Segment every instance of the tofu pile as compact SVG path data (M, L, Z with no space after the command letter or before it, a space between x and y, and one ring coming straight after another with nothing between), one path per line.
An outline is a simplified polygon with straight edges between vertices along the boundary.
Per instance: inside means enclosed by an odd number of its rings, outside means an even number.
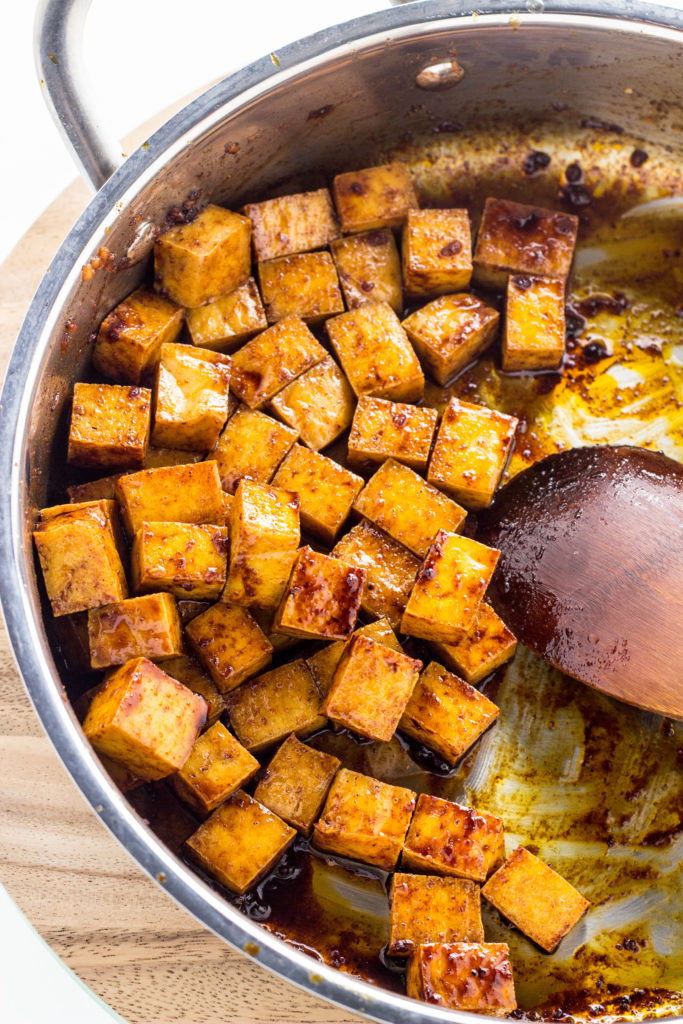
M423 404L426 373L445 386L500 337L503 371L539 371L559 366L564 352L564 294L576 240L577 219L570 214L489 198L473 249L468 210L420 209L408 167L394 164L337 175L332 187L246 205L240 214L212 204L160 234L155 244L153 286L142 285L108 314L97 332L92 359L95 381L74 384L67 462L90 472L68 490L69 502L41 510L33 534L52 613L84 635L91 668L107 674L88 696L84 732L122 790L166 778L201 823L186 844L190 856L233 893L245 893L269 872L300 833L325 855L342 856L391 873L389 955L407 960L407 994L446 1007L504 1015L517 1007L508 946L484 941L481 896L543 949L552 951L589 905L567 881L522 846L506 858L503 820L492 815L349 771L337 758L301 741L323 728L346 729L365 740L388 742L397 731L425 745L453 767L495 721L499 709L475 686L514 655L516 640L485 598L500 553L462 534L468 512L490 505L515 440L516 418L452 397L442 415ZM492 302L491 291L505 293L504 328Z

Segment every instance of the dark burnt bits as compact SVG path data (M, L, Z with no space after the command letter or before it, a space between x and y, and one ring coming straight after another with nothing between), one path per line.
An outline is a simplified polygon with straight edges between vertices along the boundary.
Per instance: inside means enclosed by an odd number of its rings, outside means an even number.
M640 148L635 148L630 156L629 161L632 167L639 168L643 166L649 159L649 154L644 150Z
M603 120L592 116L589 116L581 120L581 127L595 131L612 134L622 135L624 131L623 127L616 123Z
M568 205L574 208L584 208L592 203L593 195L585 183L585 176L583 170L578 162L574 161L565 168L565 183L560 186L559 193L561 199Z
M306 119L308 121L321 121L327 117L335 108L333 104L328 104L320 107L309 112Z
M529 177L540 173L547 169L551 162L551 158L549 154L543 151L535 150L531 150L525 157L522 164L522 169L524 174Z
M446 258L459 254L463 248L463 243L456 239L443 246L438 253L439 257Z
M173 206L168 209L164 220L157 230L157 237L173 226L191 223L197 218L200 212L200 202L202 195L202 190L198 189L190 192L186 198L179 204Z

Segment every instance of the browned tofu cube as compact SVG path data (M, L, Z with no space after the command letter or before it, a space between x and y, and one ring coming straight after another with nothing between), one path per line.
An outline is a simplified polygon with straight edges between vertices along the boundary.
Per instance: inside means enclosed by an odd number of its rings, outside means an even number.
M273 480L273 485L298 494L301 522L304 528L329 544L333 543L351 510L354 500L363 486L363 480L331 459L300 445L294 445L280 466Z
M204 698L207 704L207 728L217 721L225 709L225 700L213 682L194 659L186 655L182 655L174 658L165 660L163 666L165 672L185 685L188 689Z
M455 764L497 718L499 709L488 698L437 663L432 661L421 674L403 714L399 726L400 730L436 752L451 766Z
M223 885L237 894L246 892L271 870L296 837L296 831L244 792L238 791L212 814L187 841L186 845L191 856Z
M197 523L220 524L225 522L225 505L216 461L206 461L200 463L150 469L120 477L116 486L116 494L128 535L133 537L145 522Z
M387 302L400 316L403 306L403 295L400 259L392 231L384 229L343 237L331 243L331 249L348 309L353 309L371 302Z
M267 484L272 480L277 468L298 437L297 431L283 425L264 413L241 405L227 423L212 454L216 462L222 486L229 492L234 493L240 480L245 477L260 483Z
M521 275L512 275L508 278L505 326L502 349L502 366L504 371L533 371L557 368L560 364L564 354L566 333L565 310L565 281Z
M145 780L160 779L180 769L187 759L197 736L206 721L207 703L148 659L137 657L111 673L93 699L83 725L86 736L98 752L122 763L137 776Z
M159 447L149 445L145 456L143 468L150 469L183 465L195 463L201 461L206 453L200 452L193 452L186 449ZM236 400L232 399L236 404Z
M208 672L221 693L227 693L268 666L271 662L273 650L272 646L254 619L246 609L239 606L217 603L186 625L186 636L199 662Z
M146 375L155 369L161 345L175 340L183 324L183 308L143 286L137 289L112 310L100 325L93 351L93 365L99 373L120 383L139 384Z
M171 779L177 794L203 816L208 814L254 776L260 767L259 763L232 735L221 722L216 722L198 737L183 767Z
M406 992L409 997L437 1005L441 1009L461 1010L502 1017L507 1017L517 1006L508 946L503 943L457 943L425 944L417 947L410 957L406 979Z
M303 444L316 451L330 445L351 423L355 401L353 392L344 374L330 356L326 356L320 362L294 380L274 397L269 407L281 420L297 431Z
M210 303L186 311L186 320L193 345L228 353L232 352L254 334L265 329L268 325L260 294L254 278L250 277L247 281L233 291Z
M314 191L284 196L245 206L244 212L251 220L253 227L253 243L257 261L262 261L295 253L305 252L324 247L339 235L339 227L329 191L325 187Z
M511 272L566 280L570 271L578 230L578 218L571 214L489 197L486 201L474 251L474 282L481 287L503 289Z
M286 738L291 732L304 737L322 726L326 723L321 713L321 694L304 660L297 660L283 665L253 679L232 692L226 702L230 722L240 740L248 750L259 751Z
M134 538L131 554L131 574L133 590L138 594L163 590L180 597L189 597L199 600L218 600L225 586L227 571L228 532L227 527L181 523L143 523Z
M388 303L373 303L334 317L325 322L325 328L351 386L358 397L366 395L406 402L418 401L424 393L424 376L418 360L396 314Z
M415 804L415 795L411 790L381 782L373 778L342 768L336 775L326 800L322 815L315 824L313 843L318 849L357 860L391 871L396 867Z
M468 633L497 564L500 552L472 540L441 530L436 536L418 573L401 621L401 630L409 635L447 643L456 643Z
M343 312L344 306L335 267L329 252L315 252L281 257L258 264L259 281L268 322L275 323L289 316L298 316L308 324L315 324L330 316Z
M88 629L91 667L99 669L122 664L136 657L145 657L153 661L181 655L183 651L181 622L174 598L167 593L156 593L126 600L91 610L88 614Z
M395 163L340 174L335 177L333 183L334 198L344 234L381 228L397 228L404 222L409 210L418 208L418 202L409 169L403 164Z
M66 487L70 503L85 503L104 499L111 500L116 500L116 482L121 474L115 474L99 478L95 480Z
M432 454L428 474L428 480L445 491L468 508L483 508L489 505L498 486L512 446L518 421L516 418L485 407L462 402L452 397L444 413Z
M445 665L464 677L473 687L515 655L517 641L514 635L486 601L482 601L475 617L473 625L463 640L456 644L434 644L435 651L442 659Z
M89 468L131 468L142 466L149 441L152 393L149 389L133 386L75 383L74 389L68 445L68 461L73 465Z
M306 663L314 678L323 697L327 695L331 687L335 672L348 645L355 636L365 636L389 647L396 652L403 654L403 650L387 620L380 619L354 631L351 638L346 641L337 641L327 645L306 659Z
M438 419L436 409L419 407L409 404L393 402L364 395L359 398L353 420L348 442L348 461L356 466L368 463L382 463L388 458L393 458L417 470L426 471L432 442Z
M338 559L316 552L307 546L300 549L274 622L274 631L294 636L315 639L347 639L353 631L360 606L362 592L366 576L364 569L342 563Z
M456 803L422 793L418 798L416 807L405 842L402 859L403 867L423 872L468 878L482 883L501 864L505 856L503 823L500 818Z
M388 741L392 738L417 681L423 663L365 636L357 635L351 639L343 654L335 671L331 687L321 710L330 720L359 734L375 740Z
M464 290L469 285L472 274L472 248L469 215L466 209L426 209L409 211L403 231L402 246L402 263L404 287L410 298L430 297Z
M160 290L183 307L197 307L233 291L248 279L250 271L250 254L251 222L245 217L213 204L208 204L191 223L175 225L160 235L155 244L154 260L155 280Z
M347 564L363 569L367 575L361 598L361 608L366 615L375 618L386 618L394 629L398 627L420 566L419 560L404 547L367 521L363 521L352 529L337 542L331 554Z
M300 540L299 497L291 491L272 487L242 478L237 488L230 518L230 564L223 600L231 603L268 609L278 605L290 575Z
M544 862L520 845L482 888L482 895L521 931L548 952L552 952L563 938L577 923L591 904L568 882Z
M281 745L270 762L255 791L255 798L304 835L310 835L314 821L319 815L333 779L341 763L336 757L302 744L293 733Z
M464 293L455 295L443 295L413 313L401 323L425 368L439 384L445 385L486 350L495 339L499 324L499 313L474 295Z
M484 940L479 888L475 883L462 879L423 875L396 873L392 878L389 894L390 902L390 934L387 952L390 956L407 957L419 946L426 943L457 942L480 942Z
M297 639L291 636L287 636L273 631L273 623L277 609L260 609L253 606L250 611L257 623L267 637L273 648L276 655L297 645Z
M228 401L230 377L230 359L220 353L199 349L189 345L163 344L161 351L155 386L155 407L152 440L156 445L205 452L214 447L228 417Z
M300 317L288 316L253 338L237 351L232 358L231 388L235 395L251 409L261 408L291 381L322 360L327 354Z

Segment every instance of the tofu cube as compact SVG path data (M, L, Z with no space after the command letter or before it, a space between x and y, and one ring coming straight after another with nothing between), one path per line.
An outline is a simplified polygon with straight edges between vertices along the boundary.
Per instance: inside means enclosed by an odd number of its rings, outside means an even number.
M96 670L122 664L136 657L144 657L153 661L181 655L183 651L182 626L174 598L166 593L157 593L136 597L88 611L88 631L91 667Z
M301 522L304 528L326 543L333 544L349 514L354 501L363 486L363 480L333 460L300 445L293 445L273 478L273 486L298 494Z
M500 818L435 796L420 794L404 845L402 865L412 870L471 879L481 883L504 862L505 853L503 823Z
M67 492L70 503L85 503L104 499L114 501L116 497L116 483L120 475L119 473L67 487Z
M314 678L323 697L327 695L332 685L335 672L344 653L352 639L358 636L368 637L373 640L390 648L396 652L403 654L403 650L387 620L380 619L354 631L351 638L346 641L336 641L325 646L305 660Z
M504 290L510 273L528 274L566 280L571 267L578 230L578 218L571 214L489 197L485 204L474 251L474 282L481 287Z
M275 488L243 478L238 485L231 512L230 527L230 564L223 600L248 607L253 606L265 609L277 607L289 578L300 540L299 507L298 495L289 490Z
M334 199L344 233L362 232L382 228L399 228L404 221L410 209L418 209L418 202L410 173L406 165L399 162L336 175L333 182Z
M93 364L97 372L120 383L140 384L143 378L154 371L162 344L175 341L183 325L183 308L143 286L137 289L116 306L104 319L99 329L93 351Z
M273 324L289 316L298 316L308 324L315 324L330 316L343 312L344 308L336 269L329 252L316 252L281 257L258 264L259 281L268 322Z
M403 308L403 292L400 259L392 231L387 228L344 237L332 242L331 249L348 309L357 308L371 302L387 302L399 316Z
M322 360L327 354L300 317L288 316L254 337L235 353L232 359L231 389L238 398L251 409L261 408L291 381Z
M67 458L70 464L86 468L125 469L142 466L149 440L152 392L148 389L134 386L76 383L74 388Z
M189 600L181 599L176 602L181 622L184 625L209 607L211 602L205 600L201 601L197 600Z
M325 187L314 191L283 196L245 206L244 213L250 218L253 228L253 245L257 260L262 261L325 247L339 235L339 227L329 191Z
M173 785L179 796L201 815L207 815L252 778L260 768L259 762L237 741L221 722L216 722L198 737L183 767L172 778Z
M152 440L156 445L205 452L213 449L228 417L228 403L230 376L230 359L220 353L199 349L189 345L163 344L161 351L155 385L155 407Z
M207 728L220 718L225 709L225 700L211 679L193 658L184 654L164 661L163 666L165 672L180 682L193 692L203 697L207 705Z
M267 484L272 480L277 468L298 438L297 432L279 423L265 413L240 405L225 427L212 454L217 464L221 484L226 491L234 493L241 479L247 477L256 482Z
M322 815L314 825L313 844L320 850L367 863L391 872L396 866L415 805L415 795L411 790L381 782L373 778L341 768L335 777L327 797Z
M401 621L402 632L425 639L455 644L468 633L497 564L500 552L472 540L441 530L436 536L418 573Z
M303 744L292 734L281 745L270 762L255 791L254 798L304 835L310 835L315 819L319 816L331 783L341 764L338 758Z
M184 307L198 307L235 290L249 278L250 262L251 223L248 218L209 203L191 223L173 226L158 237L155 243L154 256L155 281L160 290L173 301Z
M271 662L273 649L267 638L249 612L240 606L218 603L193 619L187 625L185 630L188 641L199 662L208 672L221 694L227 693L268 666Z
M566 334L565 305L565 282L561 280L521 275L509 275L507 287L506 315L502 349L502 366L504 371L532 371L558 368L564 355Z
M228 528L204 524L170 523L143 523L134 538L131 554L131 573L133 590L138 594L162 590L181 598L213 601L218 600L224 588L227 574Z
M425 944L417 947L411 955L406 976L406 992L409 997L437 1005L441 1009L463 1010L506 1018L517 1006L508 946L503 943L454 943L444 944Z
M273 624L274 631L297 637L316 639L347 639L353 632L361 602L361 596L366 577L365 571L361 568L345 564L337 559L317 552L307 546L300 549Z
M348 456L350 464L381 463L390 457L419 471L426 471L432 443L439 415L435 409L418 407L413 405L389 401L364 395L358 400L348 441Z
M209 524L221 524L225 522L225 505L216 461L206 461L199 463L149 469L120 477L116 485L116 494L128 535L134 537L144 522L155 523L159 522Z
M229 353L238 348L243 342L268 326L260 294L254 278L250 277L246 282L231 292L210 303L186 311L186 321L193 345Z
M199 865L233 893L242 894L251 888L272 869L296 837L296 831L244 792L239 790L233 796L217 808L213 813L186 842L187 851Z
M344 374L330 356L325 356L321 361L290 383L272 399L269 409L285 423L297 431L303 444L316 451L328 446L351 424L355 401L353 392Z
M354 392L358 397L366 395L406 402L418 401L424 394L424 376L418 360L395 312L387 303L378 302L355 309L325 321L325 329Z
M390 910L390 933L387 952L390 956L407 957L418 947L427 943L464 942L482 942L484 938L479 888L475 883L462 879L400 873L395 873L392 878L389 892Z
M469 216L466 209L426 209L409 211L403 231L402 246L402 263L404 287L410 298L431 297L464 290L468 287L472 276L472 247Z
M422 672L405 709L399 725L400 730L436 752L453 767L498 717L499 708L481 693L436 662L431 662Z
M456 644L433 644L435 651L447 667L458 673L470 684L474 686L514 656L518 642L514 635L486 601L482 601L475 617L473 625L463 640Z
M462 402L452 397L444 413L433 450L428 472L428 480L445 491L468 508L484 508L489 505L498 486L513 443L518 422L516 418L485 407Z
M548 952L552 952L563 938L577 923L591 904L565 879L544 862L520 845L482 888L482 895L522 932Z
M189 755L198 733L205 723L207 711L206 702L149 660L138 656L108 675L102 688L94 697L83 724L84 733L97 751L123 764L139 778L149 781L163 778L182 768Z
M321 694L304 660L297 660L278 667L246 683L231 693L226 702L230 722L238 737L249 751L259 751L281 741L292 733L305 736L325 725L325 720L321 713Z
M433 378L441 385L446 385L462 370L480 356L492 343L497 335L500 317L498 312L474 295L464 293L455 295L443 295L412 313L402 324L418 356Z
M157 447L150 445L147 450L144 461L143 468L149 469L182 465L194 463L201 461L204 457L205 453L201 452L194 452L184 449L161 447Z

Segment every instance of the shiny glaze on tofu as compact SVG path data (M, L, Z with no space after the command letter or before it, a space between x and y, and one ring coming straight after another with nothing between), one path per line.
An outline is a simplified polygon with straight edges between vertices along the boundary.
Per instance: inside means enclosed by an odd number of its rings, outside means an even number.
M372 618L386 618L394 629L398 627L420 566L419 560L404 547L366 520L354 527L339 540L331 552L333 557L364 570L366 577L361 597L361 610Z
M426 943L465 942L480 942L484 940L479 887L473 882L463 879L403 873L397 873L392 876L389 892L390 910L390 935L387 950L388 956L407 957L419 946Z
M403 223L410 209L417 209L419 205L409 170L403 163L393 163L340 174L335 177L333 183L333 193L343 233L367 231L383 228L398 228Z
M331 783L341 764L338 758L300 742L296 735L291 734L279 747L266 769L255 790L255 798L304 835L309 835L315 820L319 815Z
M389 647L400 654L403 650L394 632L386 619L380 619L365 626L359 627L347 641L336 641L325 646L305 660L324 698L327 694L332 684L336 669L348 645L355 636L364 636Z
M293 732L303 737L326 724L321 712L321 694L305 662L300 659L282 665L251 680L233 691L225 702L231 724L241 742L251 751L258 751L281 741Z
M133 537L145 522L155 523L160 522L210 524L225 524L225 504L216 462L211 460L199 463L156 468L122 476L117 480L116 493L124 523L129 536Z
M164 343L161 347L155 383L155 404L152 440L155 445L206 452L214 447L229 414L230 359L223 354L186 345Z
M250 277L247 281L233 291L210 303L186 311L186 321L193 345L228 353L233 351L254 334L267 328L268 324L260 295L254 278Z
M504 371L531 371L558 368L564 355L566 331L565 300L565 282L560 280L519 275L511 275L508 280L506 304L506 315L502 349L502 366Z
M67 459L70 464L86 468L105 469L130 469L142 466L148 446L150 433L152 393L149 389L136 386L76 383L74 389L68 443Z
M254 776L260 767L259 763L232 735L221 722L216 722L197 738L188 758L180 771L173 776L171 781L178 795L202 816L208 814Z
M463 676L468 683L474 686L514 656L517 646L517 641L514 635L486 601L482 601L480 605L471 628L463 640L456 644L433 643L434 650L447 667Z
M271 481L279 465L298 438L298 433L262 412L240 405L225 427L212 454L217 466L222 486L227 492L234 493L241 478L246 477L265 485Z
M353 631L360 606L362 592L366 577L364 569L342 563L335 558L318 553L307 546L300 549L273 625L275 631L298 637L317 639L347 639Z
M336 266L347 307L353 309L371 302L387 302L400 316L403 306L403 295L400 259L392 231L388 229L379 229L341 238L331 243L331 252Z
M321 361L298 377L277 394L269 405L269 410L298 433L303 444L315 451L325 448L347 429L353 419L354 401L353 392L344 374L333 359L326 355Z
M344 309L336 268L328 251L285 256L259 263L258 267L259 281L268 322L273 324L288 316L298 316L308 324L316 324L329 316L341 313Z
M207 726L213 725L225 710L225 700L211 679L195 659L185 654L165 660L163 666L165 672L180 682L193 692L203 697L207 705Z
M421 793L405 842L402 859L403 866L415 870L464 878L482 882L502 863L505 853L503 823L498 817L466 807L452 801Z
M134 537L131 553L131 578L134 591L138 594L164 590L178 597L193 598L197 600L218 600L225 585L227 569L228 531L226 527L203 524L144 522Z
M273 648L255 620L246 609L236 605L218 603L191 620L185 628L187 638L198 660L208 672L221 693L227 693L268 666L272 660Z
M466 209L427 209L409 211L403 230L402 247L402 264L404 287L410 298L427 297L460 291L468 287L472 274L472 248L469 215Z
M433 943L420 946L411 954L406 979L406 990L410 997L436 1005L443 1009L462 1010L503 1017L507 1016L517 1007L508 945L502 943Z
M300 515L303 527L326 543L333 544L350 512L354 501L363 486L363 480L331 459L300 445L294 445L280 466L273 479L273 486L298 494Z
M294 316L287 316L253 338L237 351L232 358L231 389L240 400L251 409L260 409L291 381L323 359L327 354L301 318Z
M445 385L487 349L492 343L497 335L500 317L499 313L476 296L466 293L440 297L414 312L401 322L418 356L429 372L439 384Z
M143 285L130 294L109 313L100 326L93 350L93 365L99 373L120 383L139 384L145 376L155 369L162 343L175 341L182 327L184 314L181 307Z
M417 470L426 470L432 443L439 415L435 409L418 407L407 403L391 402L384 399L364 395L359 398L354 415L348 442L349 463L361 465L366 462L381 463L388 458L393 458Z
M322 188L317 190L278 197L258 203L249 204L244 207L244 213L251 219L253 246L257 262L321 248L327 245L339 235L339 227L329 190Z
M181 655L183 651L182 628L175 600L168 593L155 593L140 597L136 597L88 611L88 632L91 667L98 669L123 664L132 658L141 656L153 661Z

